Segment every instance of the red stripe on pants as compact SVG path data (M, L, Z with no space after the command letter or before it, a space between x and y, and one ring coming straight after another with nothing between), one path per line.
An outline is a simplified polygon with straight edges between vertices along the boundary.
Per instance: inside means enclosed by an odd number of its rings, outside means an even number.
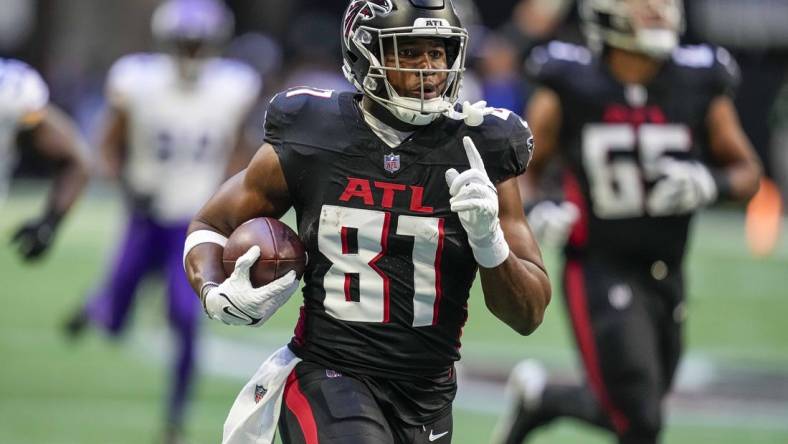
M591 388L601 405L608 415L619 436L625 433L629 426L629 421L622 411L617 408L610 397L602 375L587 303L587 295L585 286L584 273L582 267L578 261L569 260L566 265L566 291L569 310L576 337Z
M294 369L288 377L284 392L284 397L287 408L293 413L297 420L304 436L305 444L318 444L318 434L313 412L308 401L302 392Z

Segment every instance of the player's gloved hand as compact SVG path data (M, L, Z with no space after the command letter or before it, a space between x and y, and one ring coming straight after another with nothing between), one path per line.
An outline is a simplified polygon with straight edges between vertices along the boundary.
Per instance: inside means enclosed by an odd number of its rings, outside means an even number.
M60 218L55 216L46 216L26 223L17 230L11 240L11 244L17 244L18 251L24 260L31 261L41 258L44 252L46 252L53 242Z
M530 226L537 240L542 244L558 247L562 246L567 242L573 226L580 216L580 211L573 203L565 201L558 204L551 201L542 201L533 206L528 213L527 218Z
M206 283L203 287L200 295L206 312L210 318L215 319L229 325L244 325L259 327L269 319L292 295L298 289L299 281L296 277L295 271L291 271L282 277L264 286L257 288L253 288L250 279L249 271L251 267L260 256L260 247L254 246L237 260L233 273L222 284Z
M671 159L667 159L659 164L659 169L665 175L653 186L646 203L648 213L653 216L664 216L688 213L712 203L717 199L718 191L714 178L708 168L698 161L679 161Z
M463 143L471 168L461 173L452 168L446 171L445 176L451 197L450 202L451 210L458 214L460 221L468 236L469 242L476 260L479 265L486 268L493 268L504 262L509 254L509 247L504 237L498 216L499 208L497 191L487 174L481 156L470 137L464 137Z

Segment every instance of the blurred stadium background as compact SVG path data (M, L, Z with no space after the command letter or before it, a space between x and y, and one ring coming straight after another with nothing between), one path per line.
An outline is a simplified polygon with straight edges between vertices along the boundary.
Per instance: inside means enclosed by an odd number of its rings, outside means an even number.
M62 324L104 270L123 224L123 210L116 187L97 178L68 220L53 251L40 266L26 266L5 245L0 250L0 443L154 443L161 432L170 343L163 314L162 284L153 278L142 288L132 330L116 344L93 333L81 343L70 343L62 333ZM726 207L707 210L697 219L689 262L689 315L686 356L670 406L665 443L788 443L788 337L785 326L788 313L788 240L782 237L769 257L754 257L746 248L743 207ZM21 58L39 70L51 88L53 101L74 116L89 140L94 141L104 104L103 83L109 65L123 54L153 49L148 20L157 0L0 0L0 56ZM686 42L710 41L728 46L740 62L744 79L737 103L743 122L771 177L788 192L788 0L685 0L689 23ZM345 0L227 0L237 17L236 36L226 54L249 62L264 78L264 90L246 136L257 145L262 137L262 119L269 96L286 87L304 84L333 89L349 89L339 70L338 28ZM558 290L542 327L530 338L519 337L489 315L476 288L465 333L459 397L455 409L455 444L485 443L502 405L502 383L512 365L523 357L543 360L559 379L579 378L573 345ZM528 48L548 38L579 39L573 2L565 0L454 0L472 33L472 64L464 95L471 99L486 98L492 105L522 110L531 87L519 70ZM299 302L296 297L262 329L233 329L205 322L200 359L201 377L188 422L189 443L218 442L223 420L238 390L269 352L290 338ZM0 244L4 244L17 225L39 211L45 196L42 179L46 172L34 155L25 153L10 198L0 208ZM611 438L566 420L535 436L535 443L605 443ZM554 277L559 275L556 251L546 251Z

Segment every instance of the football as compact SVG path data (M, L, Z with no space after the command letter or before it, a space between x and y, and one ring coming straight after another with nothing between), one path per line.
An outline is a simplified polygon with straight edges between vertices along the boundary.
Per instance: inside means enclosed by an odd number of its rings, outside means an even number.
M276 219L267 217L260 217L248 221L238 227L230 236L223 252L223 266L227 277L233 272L237 259L248 251L252 246L256 245L260 247L261 253L260 257L250 270L250 279L254 287L259 287L269 283L283 276L291 270L295 270L298 277L302 276L306 263L306 255L304 247L296 232L283 223Z

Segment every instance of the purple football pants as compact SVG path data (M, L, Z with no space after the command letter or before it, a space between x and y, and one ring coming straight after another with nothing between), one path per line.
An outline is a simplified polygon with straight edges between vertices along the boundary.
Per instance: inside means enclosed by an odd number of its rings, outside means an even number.
M168 406L168 422L174 426L180 426L195 371L195 344L201 309L199 302L189 284L182 266L182 253L188 224L162 225L145 216L131 215L124 239L115 258L109 275L104 283L92 296L87 304L86 311L91 322L112 336L118 336L124 329L139 284L148 273L163 270L167 278L168 318L176 336L176 357L172 376L174 380Z

